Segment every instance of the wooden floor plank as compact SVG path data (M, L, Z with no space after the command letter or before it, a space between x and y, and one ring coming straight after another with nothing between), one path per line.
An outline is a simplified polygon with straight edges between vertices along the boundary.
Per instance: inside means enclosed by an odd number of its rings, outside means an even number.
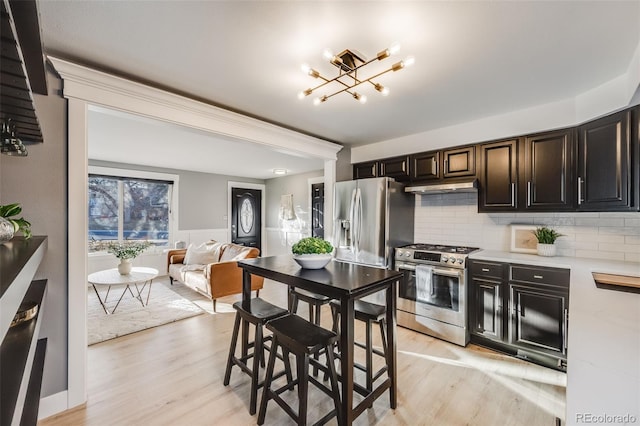
M257 418L248 413L250 378L234 368L229 387L222 384L234 315L230 305L238 298L234 296L218 301L219 313L201 315L90 346L88 352L88 400L86 405L40 421L39 426L96 425L255 425ZM552 426L557 416L564 420L566 377L563 373L516 359L473 345L464 348L399 327L398 332L398 409L390 410L388 394L380 398L355 421L357 425L477 425ZM310 386L310 420L316 420L333 406L327 396ZM286 292L281 284L267 281L260 296L286 307ZM293 423L276 404L270 404L267 411L266 425L285 425ZM330 312L326 306L323 315L323 325L329 326ZM357 326L356 339L363 340L364 328ZM296 392L288 392L286 396L295 402Z

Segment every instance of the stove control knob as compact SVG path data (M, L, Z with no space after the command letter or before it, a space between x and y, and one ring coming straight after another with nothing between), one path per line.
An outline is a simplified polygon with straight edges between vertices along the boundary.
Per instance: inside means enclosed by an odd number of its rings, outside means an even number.
M451 259L450 257L450 261L452 264L456 262L456 259L452 257Z
M446 263L449 259L447 256L442 256L441 261Z
M411 257L411 253L412 252L406 251L404 255L406 256L404 257Z
M458 264L463 264L464 262L465 261L461 258L457 260Z

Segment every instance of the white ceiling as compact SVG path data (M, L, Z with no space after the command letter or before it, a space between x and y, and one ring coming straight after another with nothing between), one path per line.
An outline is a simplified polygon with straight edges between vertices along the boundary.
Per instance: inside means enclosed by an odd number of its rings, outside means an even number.
M455 1L370 2L344 1L39 1L42 35L46 53L128 77L341 144L355 146L400 137L577 96L626 73L640 41L640 1ZM116 127L123 114L111 114L97 119L101 111L92 111L90 122L104 127L90 133L104 136L89 149L92 158L118 161L118 142L137 149L145 160L160 166L247 176L233 157L221 157L221 167L233 160L234 170L215 168L215 156L206 155L206 165L188 163L206 148L209 136L193 132L181 136L143 120L127 120L122 133L114 137L105 132ZM305 62L329 77L337 70L322 57L324 47L338 52L346 48L356 50L370 58L395 41L403 45L397 59L391 58L376 65L389 65L409 55L416 57L415 66L380 77L379 82L391 88L389 97L383 97L368 86L361 90L370 99L363 106L344 93L316 107L310 99L298 100L297 93L318 83L300 71L300 65ZM217 153L249 148L264 169L283 167L298 171L322 168L321 162L277 157L251 145L215 140L225 148ZM175 138L192 139L197 148L176 152ZM145 125L143 133L130 127L134 124ZM364 67L360 77L371 75Z

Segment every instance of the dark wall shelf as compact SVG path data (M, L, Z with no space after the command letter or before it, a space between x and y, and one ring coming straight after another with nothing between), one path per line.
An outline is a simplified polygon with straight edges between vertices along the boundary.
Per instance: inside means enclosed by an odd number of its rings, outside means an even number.
M24 144L43 142L42 132L37 117L34 105L32 92L47 95L47 90L44 60L38 17L37 4L35 0L1 0L0 5L0 38L1 42L0 65L0 115L2 119L10 118L15 125L15 134Z
M39 332L42 321L42 307L46 294L47 280L33 280L47 249L47 237L35 236L29 239L22 237L15 237L8 242L0 243L0 338L1 342L0 349L0 425L35 425L37 421L42 373L46 348L46 341L39 342ZM34 304L38 305L38 311L35 317L27 321L11 326L15 314L20 310L20 305L29 306Z

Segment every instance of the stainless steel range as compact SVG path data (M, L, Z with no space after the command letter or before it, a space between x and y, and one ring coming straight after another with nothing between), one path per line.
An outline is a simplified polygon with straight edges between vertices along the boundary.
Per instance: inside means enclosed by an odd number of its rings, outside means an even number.
M479 248L424 244L414 244L401 247L395 249L395 269L405 274L405 285L398 289L397 317L398 325L448 341L465 347L469 340L467 325L467 258L469 254Z

